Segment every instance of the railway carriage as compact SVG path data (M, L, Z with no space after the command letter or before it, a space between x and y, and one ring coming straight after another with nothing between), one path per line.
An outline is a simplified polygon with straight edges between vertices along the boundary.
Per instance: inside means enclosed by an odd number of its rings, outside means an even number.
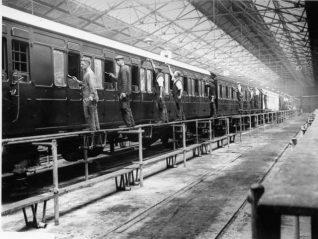
M116 128L123 124L120 114L116 83L104 72L115 72L119 70L113 58L118 54L123 55L125 63L129 66L131 73L130 85L132 92L132 110L136 124L154 123L158 118L153 99L153 83L155 76L150 63L144 59L149 58L156 60L156 65L162 65L165 80L164 85L165 98L170 122L176 118L173 99L171 93L173 83L167 67L160 56L88 33L22 12L5 7L2 29L2 93L3 97L2 134L3 138L21 137L82 130L86 128L82 106L82 97L79 85L68 79L67 75L75 76L80 79L82 75L80 68L80 60L83 55L92 59L92 68L96 75L96 82L99 97L98 110L101 128ZM210 103L209 96L216 95L216 104L218 115L233 115L239 113L236 93L233 89L236 85L235 80L221 76L211 77L211 72L169 59L167 60L174 70L180 70L183 75L184 99L184 110L187 119L210 117ZM37 149L29 144L24 144L14 148L5 147L3 155L4 161L9 162L8 166L3 169L11 171L14 164L18 163L21 156L28 162L37 156ZM65 159L71 159L70 152L79 150L80 141L64 141L59 145L59 149ZM243 85L244 97L244 109L256 109L250 102L247 86ZM160 127L153 134L153 140L159 139L162 133ZM265 109L267 105L262 103L259 108Z

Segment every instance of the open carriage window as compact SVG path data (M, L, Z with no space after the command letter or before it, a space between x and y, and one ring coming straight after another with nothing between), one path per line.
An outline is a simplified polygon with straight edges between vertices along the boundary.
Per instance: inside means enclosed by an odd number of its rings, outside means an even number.
M139 67L135 65L132 65L131 70L132 68L131 72L132 80L132 91L135 92L139 92Z
M104 62L104 66L105 72L110 73L114 73L115 71L114 62L111 60L105 60ZM111 78L109 74L105 74L105 89L109 90L113 90L115 88L114 85L113 79Z
M14 40L12 40L12 61L13 71L16 71L20 76L21 74L22 78L18 80L21 82L29 82L29 44L26 42Z
M56 86L65 87L66 85L65 66L65 56L64 52L58 50L54 50L53 53L53 59L54 77L54 83Z
M76 78L80 80L80 55L77 53L69 52L68 55L68 75L78 77ZM72 80L69 78L68 77L68 82L69 88L74 89L79 89L80 87L78 83L73 80Z
M8 81L8 72L7 55L7 41L5 37L2 37L2 81Z
M95 57L94 62L94 69L96 84L96 88L99 89L103 89L103 66L102 62L103 63L101 59L96 59Z

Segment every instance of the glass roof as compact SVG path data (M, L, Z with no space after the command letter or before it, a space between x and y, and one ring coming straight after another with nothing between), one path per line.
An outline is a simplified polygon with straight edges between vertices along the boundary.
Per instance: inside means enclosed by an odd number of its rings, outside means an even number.
M236 78L240 81L259 86L266 86L282 90L287 83L303 85L311 85L313 81L312 63L304 0L253 0L245 1L223 0L106 0L4 0L2 4L19 9L65 24L80 28L99 35L159 54L163 50L171 50L173 59L206 69L220 75L228 75Z

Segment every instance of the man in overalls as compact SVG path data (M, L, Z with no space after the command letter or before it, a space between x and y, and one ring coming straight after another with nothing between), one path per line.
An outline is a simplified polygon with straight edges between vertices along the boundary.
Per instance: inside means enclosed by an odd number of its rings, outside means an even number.
M159 113L159 122L157 123L165 123L169 122L168 118L168 114L165 102L164 95L164 75L162 72L162 68L158 67L156 67L152 59L150 59L150 60L156 76L156 78L154 82L154 100Z
M130 102L131 100L130 96L131 90L129 86L130 80L130 71L129 67L125 65L124 58L123 56L119 55L115 57L116 64L120 67L117 77L113 73L109 73L110 76L116 81L117 81L117 88L119 96L120 107L121 115L122 113L122 118L125 123L127 127L131 127L135 125L134 119L132 113L130 106Z
M175 102L176 108L176 113L177 117L176 120L184 120L185 118L183 110L183 104L182 100L183 88L182 82L181 73L180 71L175 71L173 74L169 65L168 64L169 71L172 77L173 82L172 93Z

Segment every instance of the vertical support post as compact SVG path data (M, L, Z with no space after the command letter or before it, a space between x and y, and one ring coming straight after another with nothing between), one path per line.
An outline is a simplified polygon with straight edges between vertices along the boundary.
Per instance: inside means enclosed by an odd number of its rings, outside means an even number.
M186 167L186 130L185 123L183 123L182 126L182 130L183 138L182 136L183 140L183 155L184 167Z
M259 184L253 184L251 187L248 198L248 200L251 204L252 224L252 239L269 239L267 238L276 239L280 239L280 227L281 219L280 214L278 214L273 210L269 208L261 208L258 205L259 200L264 192L264 187Z
M265 112L263 115L263 128L265 131Z
M59 225L59 197L58 178L58 167L57 148L57 144L56 140L52 140L52 148L53 166L53 178L54 204L54 215L55 225Z
M242 138L242 115L240 115L240 143L242 141L241 136Z
M195 121L196 125L196 143L198 144L199 143L198 132L198 120Z
M224 119L226 120L226 127L227 141L228 149L230 144L229 135L229 118Z
M251 120L252 122L252 117L250 113L249 118L249 136L251 136L252 127L252 123Z
M210 139L209 148L210 154L212 154L212 136L213 138L212 131L212 120L209 120L209 141Z
M138 134L139 150L139 164L140 180L140 187L143 187L143 153L142 136L142 131L140 127L138 130L139 131Z
M311 238L318 238L318 215L314 215L312 216L311 217Z
M88 156L88 142L87 135L84 135L83 138L83 154L85 166L85 179L87 182L88 178L88 160L87 162Z
M174 124L172 125L173 129L173 148L175 151L176 147L176 143L175 130L175 125Z
M300 238L299 229L300 224L299 221L299 216L295 216L294 219L295 219L294 222L295 220L294 235L294 239L298 239Z

